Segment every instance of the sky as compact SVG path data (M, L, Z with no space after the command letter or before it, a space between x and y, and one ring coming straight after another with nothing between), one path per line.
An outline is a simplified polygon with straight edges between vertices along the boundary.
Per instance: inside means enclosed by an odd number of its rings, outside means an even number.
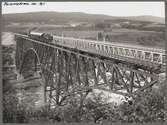
M11 3L11 4L15 4L16 2L7 2L7 4L6 5L3 1L2 3L2 14L11 13L20 13L31 12L48 11L67 12L81 12L93 14L103 14L113 16L135 16L148 15L161 17L165 17L165 6L164 2L43 2L43 5L40 5L39 2L35 2L36 4L37 5L32 5L31 6L32 2L29 2L30 5L8 5ZM27 2L17 2L19 3L29 3Z

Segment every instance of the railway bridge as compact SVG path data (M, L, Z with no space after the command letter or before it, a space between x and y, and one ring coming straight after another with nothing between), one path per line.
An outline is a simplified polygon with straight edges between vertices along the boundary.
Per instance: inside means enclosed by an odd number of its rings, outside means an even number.
M166 67L165 58L165 50L128 45L113 43L104 42L89 40L66 37L57 36L53 36L53 40L50 42L43 42L39 40L31 38L27 35L15 34L16 48L16 68L23 77L26 78L33 73L38 72L40 76L44 81L44 92L45 102L51 103L55 103L58 105L62 105L67 97L72 96L76 92L80 92L84 95L86 95L93 89L100 89L120 94L127 96L133 96L144 91L148 91L153 85L159 82L159 75L165 72Z

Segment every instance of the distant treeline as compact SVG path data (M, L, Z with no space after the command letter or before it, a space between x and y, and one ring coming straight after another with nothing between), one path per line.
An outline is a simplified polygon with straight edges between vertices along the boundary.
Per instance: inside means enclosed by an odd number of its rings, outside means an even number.
M141 30L148 31L154 31L161 32L165 32L165 25L156 24L158 25L154 24L156 25L141 24L140 25L126 24L122 24L121 26L122 28L133 29Z

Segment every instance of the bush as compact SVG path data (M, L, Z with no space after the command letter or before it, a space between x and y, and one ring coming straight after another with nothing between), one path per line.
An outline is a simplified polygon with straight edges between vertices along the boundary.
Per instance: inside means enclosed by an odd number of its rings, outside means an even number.
M99 95L91 94L94 95L90 98L85 98L83 101L83 105L81 102L81 98L78 96L74 96L70 97L64 106L56 106L50 110L49 109L48 107L44 107L35 110L33 109L26 110L26 104L19 104L18 100L15 96L7 95L4 96L3 121L6 123L47 123L66 122L70 123L71 122L92 122L96 123L115 122L139 123L156 122L164 122L165 120L165 105L164 107L165 99L165 88L162 86L166 86L164 81L159 88L159 90L154 90L154 89L150 92L144 92L138 95L131 101L126 101L120 105L116 105L113 103L106 103L106 100L104 100L102 94L97 94Z
M28 122L27 117L26 119L26 114L25 107L22 105L20 105L17 97L14 96L16 95L10 94L6 95L3 98L3 122L6 123L24 123Z
M165 112L165 105L164 107L165 102L164 97L162 93L155 91L153 91L149 93L148 92L144 93L144 92L140 95L137 96L134 100L133 104L129 104L128 102L123 103L120 107L121 115L123 123L124 122L142 122L140 123L147 122L164 122L165 120L165 116L164 118Z

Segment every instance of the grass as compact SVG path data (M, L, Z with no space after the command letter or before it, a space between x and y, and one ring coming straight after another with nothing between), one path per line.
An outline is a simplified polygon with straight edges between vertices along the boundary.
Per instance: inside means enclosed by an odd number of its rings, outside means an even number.
M141 31L133 29L118 28L108 32L104 32L102 31L104 30L96 30L88 28L81 29L79 28L61 28L46 26L39 26L37 31L42 32L49 32L56 35L61 35L73 37L80 38L97 39L97 37L99 32L103 32L105 34L108 34L110 37L111 41L113 41L122 43L126 43L138 45L142 45L146 46L151 47L165 48L165 35L163 32L147 31ZM29 25L21 26L6 26L3 31L19 32L26 31L26 30L31 28L33 26Z

